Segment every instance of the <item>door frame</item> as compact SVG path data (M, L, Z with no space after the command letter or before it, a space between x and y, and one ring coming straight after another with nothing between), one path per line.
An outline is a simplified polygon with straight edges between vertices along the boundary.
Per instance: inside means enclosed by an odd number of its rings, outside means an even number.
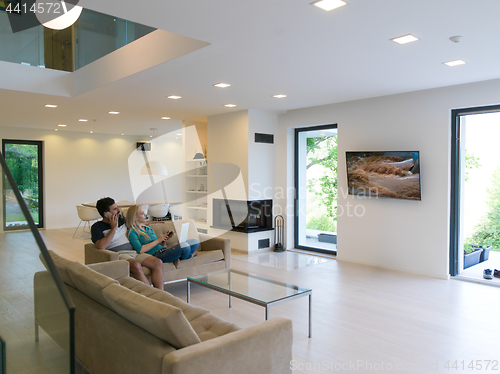
M11 144L34 145L38 146L37 159L38 157L38 173L39 195L39 223L35 226L38 228L44 228L44 192L43 185L44 187L43 172L43 141L31 140L9 139L2 139L2 153L5 159L5 144ZM5 190L6 182L6 178L5 173L2 172L2 193L4 201L3 202L3 231L9 231L24 230L29 229L29 225L17 227L7 227L6 222L6 188Z
M461 147L460 136L461 130L460 117L472 114L483 114L496 112L500 112L500 104L496 105L455 109L451 110L451 164L450 171L451 175L450 198L450 223L449 274L454 277L460 273L459 264L460 224L461 208L460 206L462 177L460 172L461 168L461 156L460 151Z
M294 248L316 252L336 255L337 251L326 250L324 249L299 245L299 235L298 231L299 223L299 206L300 208L299 199L299 158L298 151L299 143L298 134L302 132L320 130L338 129L338 125L336 124L319 125L307 127L303 127L295 128L294 151L294 185L295 189L294 200Z

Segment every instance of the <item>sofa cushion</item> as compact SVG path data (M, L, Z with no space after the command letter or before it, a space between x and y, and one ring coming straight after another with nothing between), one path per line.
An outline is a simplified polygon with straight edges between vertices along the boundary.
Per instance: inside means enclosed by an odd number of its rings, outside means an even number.
M102 290L111 284L115 284L118 285L118 281L97 272L78 262L72 262L68 267L68 273L75 286L74 287L87 296L99 303L111 309L111 306L102 295Z
M181 269L215 262L219 261L224 260L224 255L222 250L215 250L211 251L199 251L197 256L191 258L186 260L181 260L177 266L178 269Z
M69 260L68 260L58 255L52 250L48 250L51 257L57 270L61 276L63 282L70 286L75 288L75 285L71 279L68 273L68 266L74 262ZM46 264L42 254L40 253L39 257L45 267L48 269L47 263Z
M121 285L139 294L157 301L165 303L181 309L188 321L190 321L199 317L204 314L209 313L208 310L191 305L183 301L167 292L147 285L133 278L123 278L119 280Z
M178 349L192 345L200 342L200 340L195 332L180 309L168 304L157 301L139 294L123 286L114 284L105 288L102 293L107 300L118 314Z
M231 323L221 319L218 317L210 313L206 313L190 321L192 327L202 342L208 340L222 336L240 329L237 325Z

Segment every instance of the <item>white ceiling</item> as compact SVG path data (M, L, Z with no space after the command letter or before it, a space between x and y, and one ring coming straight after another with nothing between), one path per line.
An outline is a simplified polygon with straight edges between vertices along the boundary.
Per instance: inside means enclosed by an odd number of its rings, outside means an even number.
M205 120L207 116L247 109L257 109L281 112L299 108L491 79L500 78L500 21L500 0L348 0L348 5L328 13L310 4L311 0L146 0L140 2L129 0L81 0L79 4L84 7L210 43L206 47L75 97L58 97L1 90L0 97L6 108L12 108L16 99L32 110L18 110L0 121L0 125L11 125L18 120L17 125L53 129L63 113L69 118L97 118L100 125L99 132L137 134L148 134L151 127L157 127L162 134L169 126L158 118L165 115L178 120ZM418 37L420 41L400 46L389 39L410 33ZM53 111L39 109L48 99L57 100L60 107ZM468 64L456 67L446 67L443 62L462 58ZM230 83L231 87L224 89L212 87L217 82ZM461 43L452 43L449 38L456 35L463 35ZM109 110L120 110L120 115L110 120ZM80 131L76 122L63 131ZM280 93L287 94L288 98L276 99L271 96ZM165 99L172 94L183 96L180 100ZM236 108L224 108L227 103L237 104Z

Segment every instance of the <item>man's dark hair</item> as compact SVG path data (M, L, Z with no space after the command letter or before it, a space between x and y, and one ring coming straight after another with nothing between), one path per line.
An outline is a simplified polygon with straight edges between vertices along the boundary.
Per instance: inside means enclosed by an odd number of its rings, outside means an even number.
M96 204L96 208L101 216L104 217L104 214L109 211L111 205L115 204L115 200L109 197L99 199Z

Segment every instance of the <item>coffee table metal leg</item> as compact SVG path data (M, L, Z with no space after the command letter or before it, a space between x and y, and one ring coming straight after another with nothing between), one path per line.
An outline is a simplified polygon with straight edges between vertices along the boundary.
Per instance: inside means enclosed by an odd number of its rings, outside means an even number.
M190 283L191 282L187 281L187 303L190 303Z
M309 338L313 337L312 336L312 302L312 294L309 294Z
M229 308L232 308L232 296L229 296Z
M268 320L269 318L269 307L267 304L265 307L265 320Z

